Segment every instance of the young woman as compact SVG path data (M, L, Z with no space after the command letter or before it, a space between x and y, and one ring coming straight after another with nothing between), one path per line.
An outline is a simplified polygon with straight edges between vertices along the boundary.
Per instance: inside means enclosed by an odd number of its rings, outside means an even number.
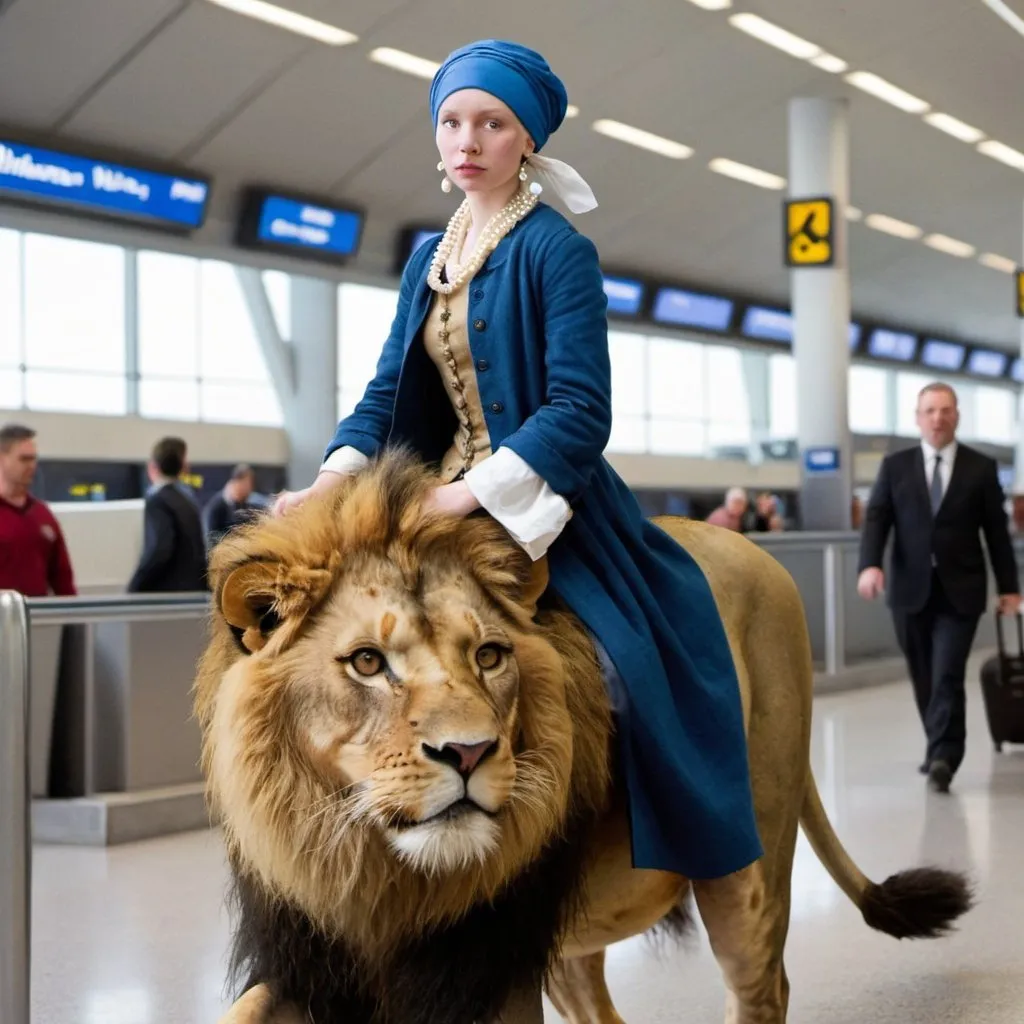
M715 879L740 871L761 856L753 810L738 684L721 620L703 573L685 551L645 519L629 490L603 457L611 426L611 388L605 299L596 248L560 214L537 198L539 178L575 213L597 205L584 181L569 166L538 154L565 117L567 91L540 55L516 43L488 40L453 51L431 84L430 103L446 193L455 184L466 196L440 241L425 242L404 268L396 316L373 379L355 411L340 423L314 486L279 500L278 512L358 469L387 443L408 445L441 468L433 506L460 517L483 507L536 561L546 557L550 586L593 633L615 698L622 760L629 793L634 866L679 872L693 879Z

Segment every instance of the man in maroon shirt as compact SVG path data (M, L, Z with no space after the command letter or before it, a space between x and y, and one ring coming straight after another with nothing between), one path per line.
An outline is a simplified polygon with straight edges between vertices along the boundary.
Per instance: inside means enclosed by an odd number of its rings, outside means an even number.
M51 594L71 596L76 594L72 568L59 524L46 504L29 493L39 461L34 431L24 425L10 424L0 428L0 589L15 590L28 597L42 597Z

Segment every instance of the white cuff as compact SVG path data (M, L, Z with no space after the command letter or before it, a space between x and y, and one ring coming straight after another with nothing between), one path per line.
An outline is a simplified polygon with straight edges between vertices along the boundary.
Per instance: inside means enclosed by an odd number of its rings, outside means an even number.
M365 467L369 460L363 453L351 446L343 446L330 454L321 465L320 472L328 471L345 476L352 474Z
M491 456L467 472L464 479L471 492L484 509L506 529L512 538L536 561L544 555L573 515L567 501L555 492L518 454L505 447L500 447Z

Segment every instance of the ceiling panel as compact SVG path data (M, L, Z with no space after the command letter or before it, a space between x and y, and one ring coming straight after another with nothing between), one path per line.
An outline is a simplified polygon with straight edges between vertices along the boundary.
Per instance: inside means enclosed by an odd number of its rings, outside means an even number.
M175 155L231 111L252 91L275 76L289 61L317 46L314 42L291 33L280 32L207 3L194 4L87 100L66 123L67 132L106 143L126 145L167 159Z
M0 121L33 129L47 129L88 90L164 20L183 8L183 0L75 0L25 0L14 5L0 17Z

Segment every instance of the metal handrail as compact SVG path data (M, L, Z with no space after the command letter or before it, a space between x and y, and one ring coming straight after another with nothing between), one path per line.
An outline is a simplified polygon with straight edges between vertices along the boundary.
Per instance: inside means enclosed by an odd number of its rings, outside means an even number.
M0 770L0 1020L5 1024L30 1024L31 883L30 769L29 764L29 666L27 609L24 597L14 592L3 590L0 594L0 751L4 758Z
M190 592L170 595L102 595L83 597L50 597L29 599L26 603L31 622L67 625L114 620L121 621L161 621L202 617L208 611L210 594L202 592Z

